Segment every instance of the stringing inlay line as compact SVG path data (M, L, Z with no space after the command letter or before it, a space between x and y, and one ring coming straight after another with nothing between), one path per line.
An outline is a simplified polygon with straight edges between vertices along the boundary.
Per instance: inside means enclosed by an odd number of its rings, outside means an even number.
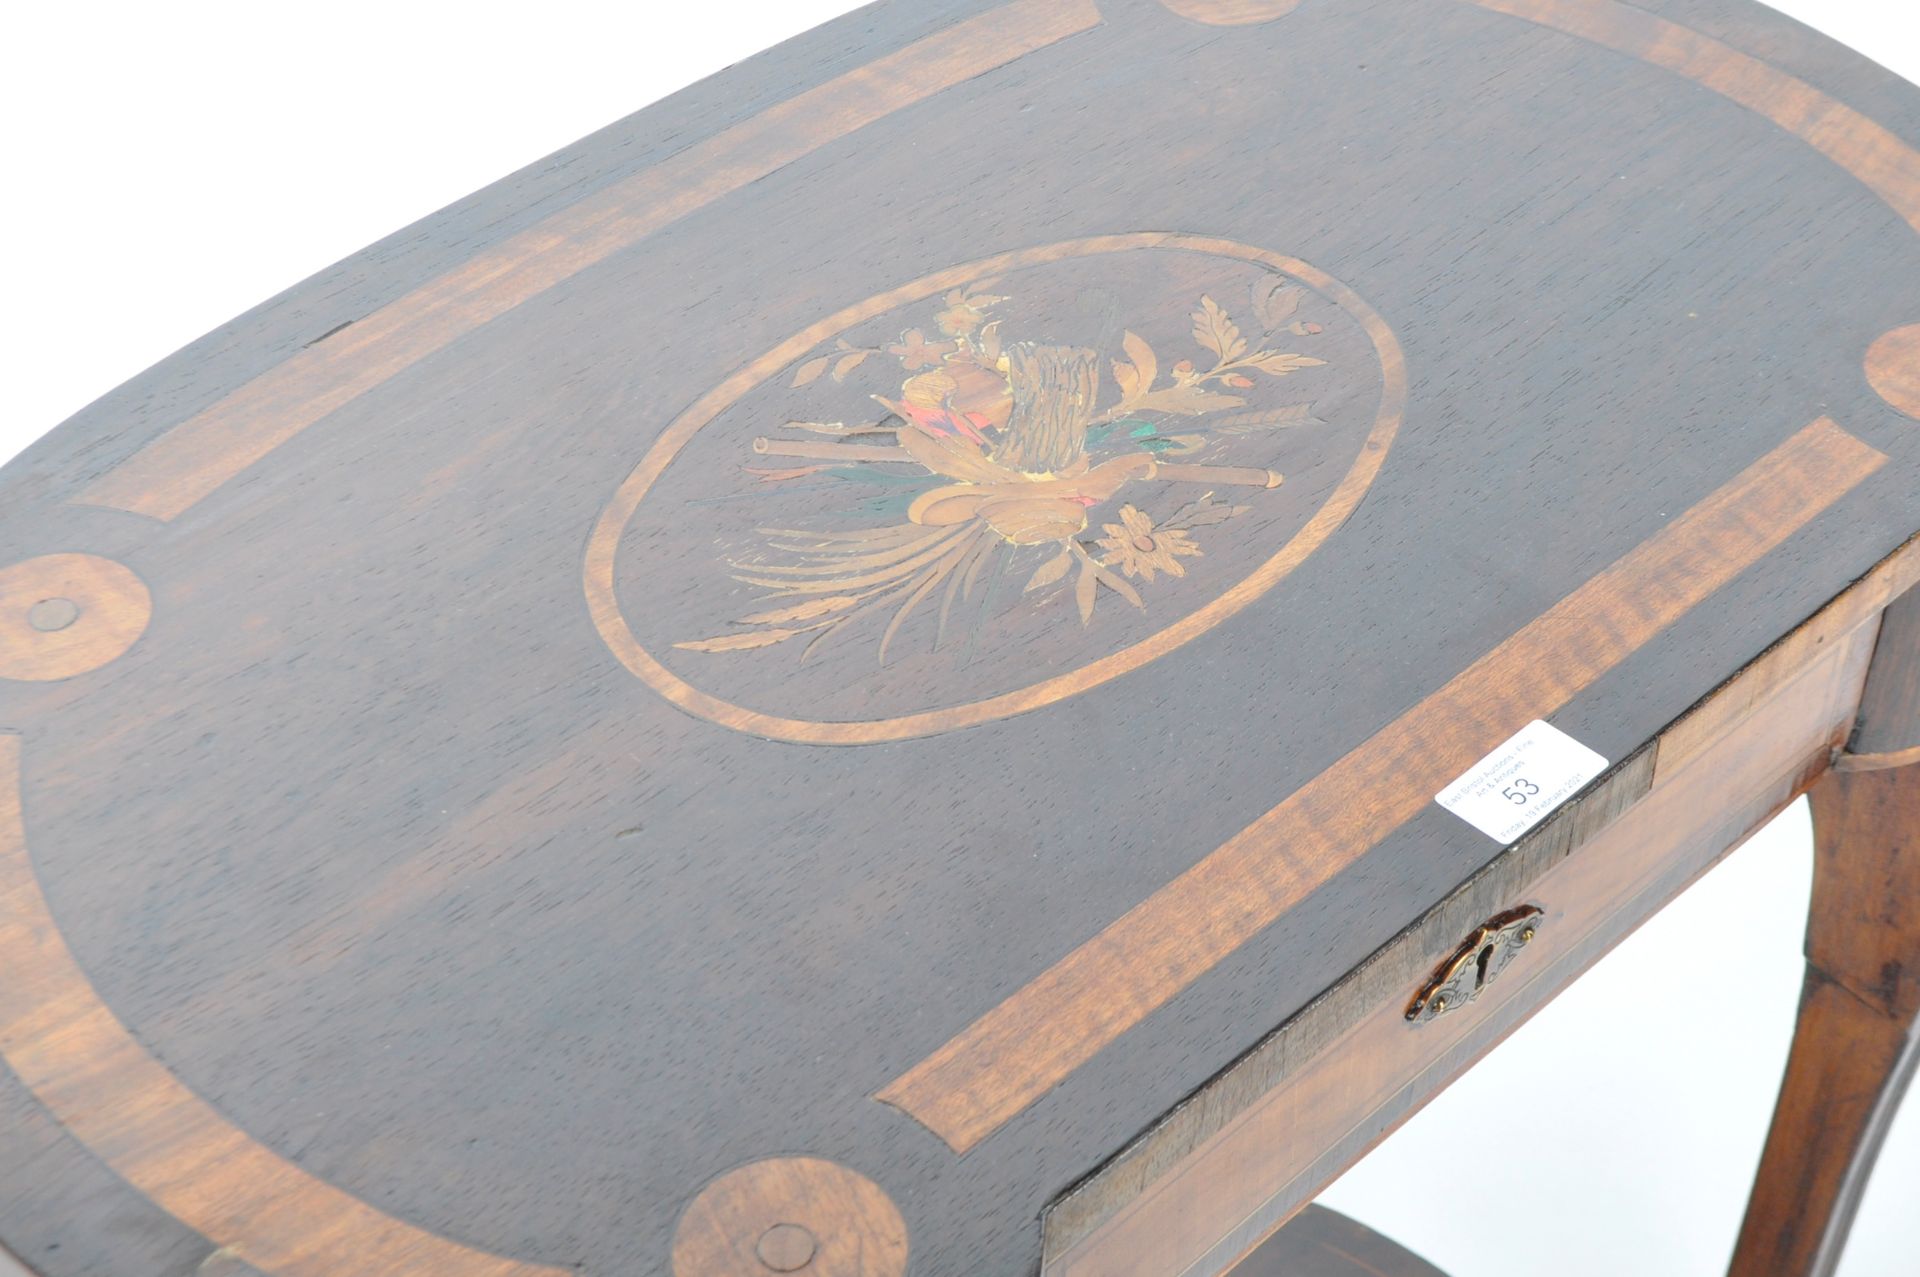
M0 1055L56 1119L112 1170L170 1214L261 1272L279 1277L336 1277L344 1272L416 1277L565 1277L574 1270L512 1260L470 1248L403 1222L304 1171L227 1121L144 1049L95 992L60 933L32 867L25 839L20 774L20 737L0 734L0 972Z
M1585 584L977 1021L876 1096L903 1110L964 1154L1428 806L1433 793L1525 722L1549 716L1760 559L1886 463L1885 456L1823 418L1801 431Z
M555 214L275 366L159 436L83 490L76 502L171 520L320 419L497 317L696 210L900 109L1100 24L1096 0L1018 0L914 43L799 95Z
M1528 21L1634 57L1699 84L1764 117L1804 141L1865 184L1913 228L1920 232L1920 152L1881 124L1792 75L1702 33L1615 0L1463 0L1482 8Z

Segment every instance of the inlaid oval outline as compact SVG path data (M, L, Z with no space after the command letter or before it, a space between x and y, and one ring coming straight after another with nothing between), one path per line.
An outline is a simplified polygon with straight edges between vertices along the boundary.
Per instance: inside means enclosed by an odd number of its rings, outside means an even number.
M1037 710L1119 678L1189 643L1252 605L1316 550L1351 515L1376 477L1404 418L1407 384L1404 353L1388 324L1352 290L1325 272L1298 259L1224 239L1169 232L1144 232L1075 239L970 262L932 274L834 313L766 352L706 393L669 425L605 506L587 542L582 581L592 621L612 653L636 676L680 709L733 730L794 743L845 745L881 743L934 735ZM862 721L811 720L764 713L704 692L670 670L639 641L622 612L615 587L615 564L622 535L650 490L692 438L756 387L788 369L824 342L867 320L974 282L1065 259L1142 250L1165 249L1236 259L1296 278L1341 308L1362 328L1377 356L1382 389L1373 424L1349 469L1307 522L1256 569L1211 601L1138 642L1073 669L1020 688L957 705Z
M168 1123L178 1114L132 1088L127 1069L101 1071L91 1066L107 1055L141 1050L127 1028L109 1017L100 1036L45 1030L57 1021L43 1016L33 1022L44 1030L3 1045L8 1064L75 1137L136 1191L228 1251L245 1250L255 1267L285 1277L332 1271L343 1255L365 1263L390 1241L406 1247L405 1259L423 1272L506 1272L475 1252L458 1253L444 1264L425 1247L435 1239L369 1207L367 1221L343 1220L331 1204L282 1193L276 1202L287 1209L248 1211L246 1198L217 1201L240 1209L208 1212L194 1180L177 1174L151 1180L136 1153L149 1146L163 1154L182 1144L177 1130L131 1151L126 1131L86 1120L119 1107ZM1920 154L1882 127L1785 73L1693 30L1607 0L1543 0L1523 7L1512 0L1461 0L1579 36L1693 80L1768 117L1863 183L1920 231L1920 182L1902 179L1920 173ZM0 852L7 852L8 814L14 827L13 866L32 893L13 937L54 937L54 943L21 948L13 955L50 954L71 968L66 983L41 981L23 987L91 998L101 1017L108 1013L60 938L60 929L37 890L18 823L17 743L0 736ZM278 1189L274 1176L298 1170L292 1164L222 1121L217 1131L222 1165L241 1168L243 1181ZM140 1086L180 1086L164 1069ZM219 1116L196 1099L200 1120ZM1838 116L1849 126L1813 130ZM362 1203L342 1193L342 1205ZM527 1265L526 1272L559 1272Z

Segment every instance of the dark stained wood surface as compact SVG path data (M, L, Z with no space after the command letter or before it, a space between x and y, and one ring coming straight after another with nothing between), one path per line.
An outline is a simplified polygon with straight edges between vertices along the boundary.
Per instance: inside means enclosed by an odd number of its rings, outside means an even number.
M1920 1060L1920 775L1909 764L1835 770L1812 791L1815 843L1814 885L1806 943L1807 971L1795 1037L1760 1169L1730 1271L1734 1277L1825 1277L1835 1271L1876 1156ZM1886 611L1865 685L1852 747L1881 751L1854 758L1870 764L1899 756L1920 731L1920 707L1913 690L1920 681L1920 618L1911 593Z
M1912 535L1920 195L1920 93L1815 36L1743 2L1581 0L942 0L868 8L619 124L285 294L102 399L0 475L0 1115L0 1239L46 1275L716 1273L738 1264L861 1277L1034 1272L1042 1209L1491 861L1501 848L1431 803L1433 792L1535 716L1622 761Z
M1851 725L1884 596L1855 605L1850 591L1584 794L1456 889L1430 911L1048 1211L1044 1277L1157 1277L1170 1272L1219 1273L1307 1201L1729 850L1788 804L1819 774ZM1467 1007L1409 1029L1405 1001L1464 934L1519 900L1543 909L1536 936L1501 979ZM1511 1141L1516 1114L1490 1113L1489 1127ZM1920 556L1906 552L1900 580L1920 571ZM1745 703L1738 717L1724 713L1728 701Z

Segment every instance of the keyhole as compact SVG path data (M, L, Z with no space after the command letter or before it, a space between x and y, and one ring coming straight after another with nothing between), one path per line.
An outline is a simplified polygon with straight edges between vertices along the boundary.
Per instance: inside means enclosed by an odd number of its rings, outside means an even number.
M1495 949L1491 943L1482 948L1478 955L1477 962L1477 987L1483 987L1487 984L1489 970Z

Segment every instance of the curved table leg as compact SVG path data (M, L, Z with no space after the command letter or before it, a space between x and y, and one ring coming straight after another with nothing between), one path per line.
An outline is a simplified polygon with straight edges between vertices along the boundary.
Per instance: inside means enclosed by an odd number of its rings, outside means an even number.
M1834 1271L1879 1146L1920 1056L1914 1029L1920 1009L1920 766L1890 770L1829 772L1812 791L1817 865L1807 943L1808 967L1795 1039L1759 1173L1730 1270L1733 1277L1824 1277Z

